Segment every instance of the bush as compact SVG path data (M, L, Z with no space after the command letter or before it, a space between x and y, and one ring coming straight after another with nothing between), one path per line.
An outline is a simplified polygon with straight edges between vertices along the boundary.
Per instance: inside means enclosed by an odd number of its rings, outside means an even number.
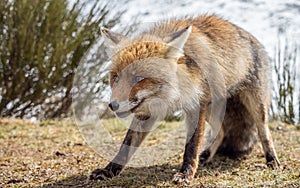
M76 69L78 65L90 47L95 44L100 35L100 24L108 28L114 26L118 21L122 13L118 12L112 15L109 11L110 4L97 1L94 1L90 9L88 9L92 2L82 3L80 0L70 5L69 1L47 0L0 0L0 116L10 116L17 117L36 116L39 118L53 118L67 112L72 102L72 84Z
M300 62L299 55L300 45L297 40L289 40L287 37L279 36L278 43L275 49L274 61L272 65L273 65L273 92L272 90L273 99L271 107L271 111L273 118L278 119L284 122L292 124L300 123Z

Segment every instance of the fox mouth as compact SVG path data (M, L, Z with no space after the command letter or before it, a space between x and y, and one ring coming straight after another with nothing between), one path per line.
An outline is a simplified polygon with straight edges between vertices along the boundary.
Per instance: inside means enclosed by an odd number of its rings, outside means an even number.
M115 114L120 118L125 118L131 114L131 111L126 111L124 112L116 112Z
M120 118L125 118L129 116L130 114L134 113L139 106L140 106L143 101L144 100L139 100L141 101L137 101L131 102L132 106L132 108L126 111L115 112L116 115Z

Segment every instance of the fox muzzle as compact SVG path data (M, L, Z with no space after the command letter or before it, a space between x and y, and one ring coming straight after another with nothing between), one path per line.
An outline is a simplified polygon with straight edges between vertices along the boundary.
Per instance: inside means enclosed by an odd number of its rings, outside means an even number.
M111 101L113 102L110 102L108 106L109 106L109 108L113 111L115 111L119 109L119 104L115 101Z

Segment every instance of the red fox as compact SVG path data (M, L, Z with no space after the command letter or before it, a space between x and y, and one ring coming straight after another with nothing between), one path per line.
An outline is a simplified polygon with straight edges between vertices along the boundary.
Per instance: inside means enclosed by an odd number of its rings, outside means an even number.
M179 172L175 174L173 180L179 183L188 183L193 179L198 166L198 162L206 163L210 161L217 151L235 157L250 153L256 141L256 130L262 144L267 165L275 168L280 165L268 126L268 111L270 99L269 82L269 60L262 46L252 35L235 25L214 15L204 15L195 18L175 19L160 23L148 31L132 39L131 39L102 27L102 32L114 53L110 70L110 84L112 91L109 107L118 117L125 117L133 113L133 119L119 152L114 159L104 168L95 170L90 174L90 179L105 179L118 176L137 148L148 134L159 115L166 115L180 109L185 113L187 130L187 136L182 166ZM223 119L220 119L221 125L217 125L217 121L211 121L209 117L213 115L213 109L223 108L220 102L213 101L215 93L219 93L225 100L225 105ZM208 121L212 128L212 138L201 154L200 148L204 132L204 123ZM216 88L213 93L211 87ZM154 102L158 100L163 102Z

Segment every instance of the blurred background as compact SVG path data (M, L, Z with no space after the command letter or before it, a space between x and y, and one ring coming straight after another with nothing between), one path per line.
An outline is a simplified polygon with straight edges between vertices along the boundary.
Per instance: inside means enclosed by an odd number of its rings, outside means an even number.
M271 0L236 0L228 1L222 0L180 1L170 0L164 1L152 0L141 1L135 0L104 0L100 1L94 0L79 1L71 0L66 1L52 0L0 0L0 117L25 118L34 121L48 119L72 117L72 98L80 96L82 91L88 91L94 95L89 96L98 103L105 102L109 97L107 66L108 59L99 28L103 26L124 34L136 30L142 25L149 22L154 22L172 17L179 17L187 15L194 16L201 14L216 14L232 22L253 34L265 47L271 59L272 75L272 103L270 111L271 118L299 126L300 112L300 24L299 16L300 12L300 0L275 1ZM80 84L73 84L76 75L80 75ZM102 115L107 109L102 108ZM85 108L82 103L82 111Z

